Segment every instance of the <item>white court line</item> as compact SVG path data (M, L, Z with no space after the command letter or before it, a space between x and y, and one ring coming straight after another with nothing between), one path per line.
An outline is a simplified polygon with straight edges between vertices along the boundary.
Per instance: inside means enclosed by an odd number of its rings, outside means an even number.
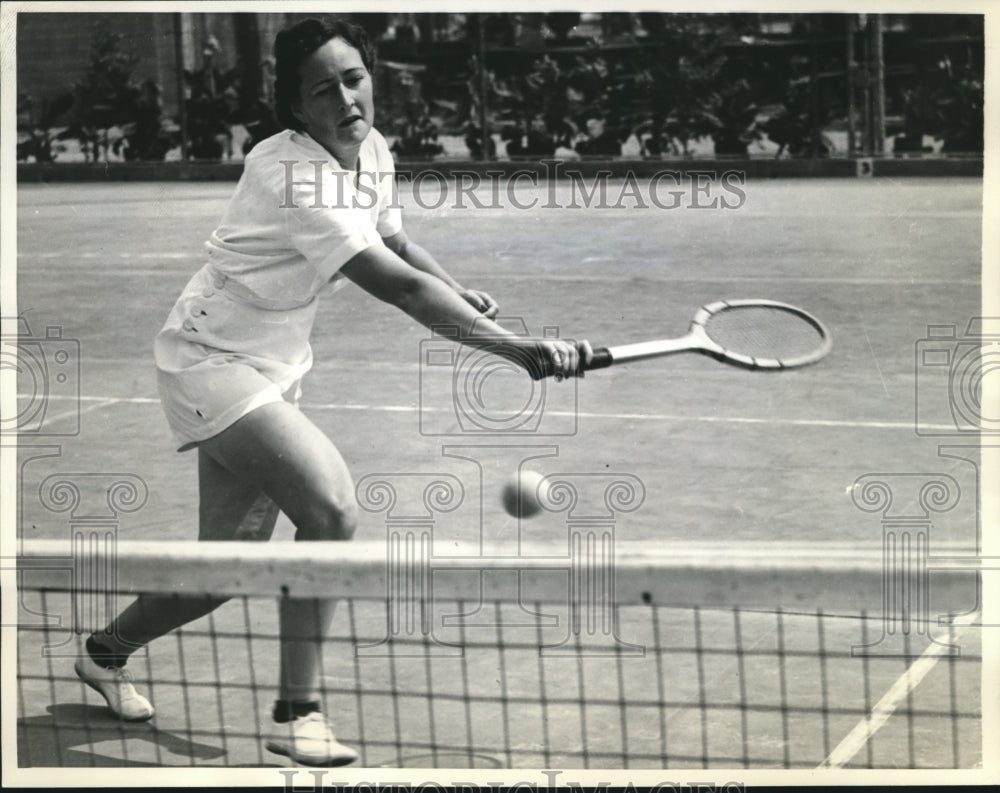
M764 425L806 427L871 429L913 429L956 432L953 424L925 424L915 425L911 422L831 420L823 419L796 419L708 416L688 416L673 414L649 413L611 413L547 410L545 415L559 417L575 417L587 419L631 420L701 423ZM433 413L454 413L453 409L441 407L432 408L415 405L379 405L355 403L316 403L302 402L301 408L308 410L353 411L367 411L397 413L417 413L422 411ZM51 396L50 400L69 400L78 399L82 402L101 402L92 409L97 409L113 404L160 404L159 398L141 397ZM18 395L27 399L31 395Z
M727 283L766 284L789 281L787 274L741 276L728 274L695 276L675 275L658 275L639 273L625 279L618 275L575 274L571 275L531 272L532 281L559 283L568 282L613 283L620 284L629 281L669 284L685 283L706 284ZM861 286L980 286L980 281L973 279L907 278L835 277L807 277L796 275L793 280L798 284ZM165 276L173 278L183 274L180 270L134 266L124 273L120 268L87 268L86 277L111 277L120 279L123 275L134 276ZM119 259L158 259L187 260L200 267L202 262L201 255L147 253L140 254L119 254ZM39 259L65 259L69 261L80 259L112 259L113 255L91 255L71 253L49 255L20 253L18 258ZM497 281L524 281L524 274L481 272L470 276Z
M28 252L18 251L18 257L42 259L103 260L115 258L124 259L202 259L202 252L186 253L174 251L166 252L127 252L110 253L105 251L60 251Z
M821 764L820 768L838 768L843 766L853 758L894 713L899 706L915 689L941 658L950 649L947 644L932 643L924 652L894 683L866 717L862 719ZM975 623L979 618L978 611L955 619L949 634L949 642L955 642L964 630Z
M122 401L116 398L102 398L85 407L80 406L75 410L71 410L45 417L45 423L56 422L67 418L80 416L93 411L115 404ZM55 398L50 397L50 402Z

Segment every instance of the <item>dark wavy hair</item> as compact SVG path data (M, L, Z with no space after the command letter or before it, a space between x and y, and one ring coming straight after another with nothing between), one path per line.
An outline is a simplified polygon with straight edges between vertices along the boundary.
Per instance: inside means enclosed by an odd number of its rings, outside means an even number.
M370 73L374 70L375 52L364 30L359 26L338 19L326 17L305 19L279 32L275 39L274 47L275 69L275 108L278 121L284 128L302 131L302 124L292 111L292 105L299 98L300 82L300 65L326 42L334 38L340 38L352 46L360 53L363 64Z

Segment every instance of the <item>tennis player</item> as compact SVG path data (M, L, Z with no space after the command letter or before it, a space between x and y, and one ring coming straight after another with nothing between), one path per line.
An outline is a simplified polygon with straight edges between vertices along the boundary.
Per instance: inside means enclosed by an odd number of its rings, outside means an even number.
M283 131L259 143L246 158L244 172L221 223L207 242L208 261L184 289L154 345L161 400L180 450L199 450L199 540L268 540L280 509L291 519L299 541L349 540L356 529L357 511L352 478L338 449L297 407L300 381L312 365L310 336L319 297L352 281L376 298L396 306L426 326L456 325L465 344L489 347L532 372L576 377L593 354L588 343L518 337L493 322L499 306L487 293L462 287L422 248L409 240L392 200L393 162L384 138L373 128L372 49L361 29L341 21L307 19L279 33L275 42L276 104ZM333 615L334 601L283 599L279 608L281 640L279 694L272 716L281 727L267 748L303 764L336 765L354 761L356 751L339 743L321 710L318 636L326 635ZM154 708L135 689L124 667L129 655L152 640L215 609L226 599L142 596L105 629L87 638L87 653L76 662L77 675L104 696L111 710L124 720L149 720Z

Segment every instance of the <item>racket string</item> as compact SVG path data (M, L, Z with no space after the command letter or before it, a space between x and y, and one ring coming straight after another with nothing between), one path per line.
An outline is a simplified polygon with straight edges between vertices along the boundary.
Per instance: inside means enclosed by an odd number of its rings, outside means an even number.
M792 309L780 306L758 305L729 306L708 317L704 326L706 334L728 353L762 359L785 360L791 361L811 354L824 345L826 338L822 331L808 318Z

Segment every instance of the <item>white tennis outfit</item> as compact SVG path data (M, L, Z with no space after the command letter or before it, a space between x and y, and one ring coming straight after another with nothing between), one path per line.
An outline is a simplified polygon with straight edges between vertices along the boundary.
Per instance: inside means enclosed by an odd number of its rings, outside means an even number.
M401 215L394 196L394 164L384 138L373 128L361 146L357 172L348 172L307 133L286 130L260 143L248 155L241 178L223 219L206 244L208 262L188 283L155 341L154 351L162 403L181 452L218 433L255 408L270 402L298 399L300 379L312 367L311 331L317 308L317 297L345 284L340 268L359 252L402 230Z

